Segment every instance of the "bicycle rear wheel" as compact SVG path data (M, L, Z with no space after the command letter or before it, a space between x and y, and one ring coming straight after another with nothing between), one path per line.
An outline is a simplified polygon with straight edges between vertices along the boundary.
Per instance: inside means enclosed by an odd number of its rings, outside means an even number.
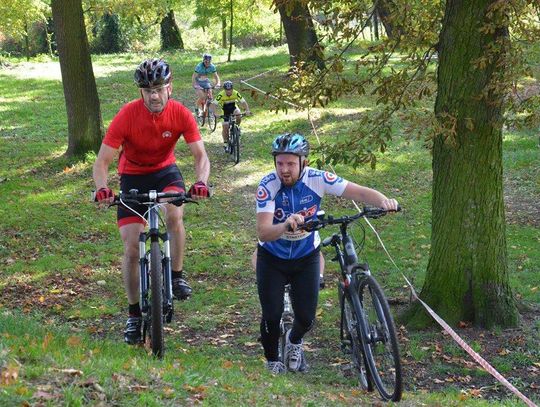
M374 278L370 275L361 277L355 283L359 302L355 305L362 309L357 309L357 315L362 315L367 332L364 332L363 341L364 352L374 383L383 399L397 401L401 399L403 387L401 365L397 338L393 319L387 301L381 288Z
M216 128L217 124L217 118L215 114L209 111L208 112L208 118L207 116L208 124L209 128L211 132L214 132Z
M163 315L163 285L162 262L160 246L158 241L153 241L151 244L151 276L150 280L151 296L151 328L150 332L151 336L151 343L152 353L159 358L163 358L164 348L164 333L163 326L164 322Z
M360 336L360 331L358 325L358 321L354 307L350 299L345 297L343 283L340 282L338 286L338 293L340 304L341 313L340 336L343 351L350 354L353 364L357 372L360 385L363 389L370 392L374 390L373 382L364 353Z
M231 140L232 154L233 160L235 164L238 164L240 159L240 131L237 125L234 125L231 130Z

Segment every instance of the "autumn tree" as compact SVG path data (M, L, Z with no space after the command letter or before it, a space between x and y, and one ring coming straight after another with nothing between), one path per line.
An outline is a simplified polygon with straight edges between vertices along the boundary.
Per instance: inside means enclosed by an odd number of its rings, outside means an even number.
M102 139L103 131L99 100L92 66L84 23L83 13L81 0L52 0L51 4L61 70L68 121L68 147L66 154L72 156L81 156L90 151L98 151Z
M502 186L502 129L505 117L505 106L512 103L511 90L527 70L519 47L531 45L540 34L537 21L538 5L532 0L473 0L465 2L457 0L412 2L393 0L392 4L400 17L394 28L401 35L389 37L370 48L356 61L346 61L346 51L358 38L365 23L350 24L369 20L364 3L356 1L314 1L310 5L324 14L323 29L325 40L342 50L326 60L327 68L319 73L298 71L296 83L281 92L302 106L325 105L330 101L350 94L371 93L375 98L378 107L361 114L356 122L356 129L347 129L347 134L337 134L320 149L330 163L377 164L377 151L384 152L393 136L398 111L403 135L416 135L432 148L433 185L431 249L425 282L420 296L449 322L467 321L482 327L514 325L519 320L515 301L509 285ZM432 322L420 308L415 306L409 314L409 324L422 325ZM436 97L432 110L422 106L431 101L435 93ZM357 75L352 75L345 68L352 65ZM399 64L389 62L393 56Z
M304 0L294 0L290 1L282 0L274 0L274 4L279 12L286 36L290 59L290 65L294 66L299 62L306 61L314 63L321 69L324 68L323 52L323 48L318 39L311 14L308 6L308 2Z
M30 41L30 31L33 24L37 22L41 22L46 26L47 22L47 18L50 14L50 10L46 1L40 0L3 0L0 3L0 33L18 40L23 40L27 61L31 56Z

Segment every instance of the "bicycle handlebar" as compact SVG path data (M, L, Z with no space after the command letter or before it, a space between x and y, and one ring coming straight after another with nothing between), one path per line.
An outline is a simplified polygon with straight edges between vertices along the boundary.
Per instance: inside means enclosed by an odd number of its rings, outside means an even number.
M252 115L251 111L249 114L245 113L236 114L232 113L229 115L222 115L216 116L220 119L224 119L226 117L234 116L238 116L243 117Z
M304 230L309 232L321 229L328 225L343 224L349 224L358 219L363 217L368 218L376 219L386 215L388 212L400 212L402 207L398 206L397 210L388 210L381 208L374 208L364 207L361 212L353 215L347 215L336 218L330 215L326 218L323 212L322 216L318 215L316 219L311 219L304 223L298 226L297 230Z
M158 199L175 198L166 202L172 204L179 203L194 203L198 204L197 200L192 199L190 193L180 192L159 192L152 190L147 193L138 193L138 190L134 189L127 193L120 191L119 195L114 196L114 201L108 206L120 205L122 202L127 203L149 205L147 204L157 203ZM92 190L92 200L96 203L96 192Z

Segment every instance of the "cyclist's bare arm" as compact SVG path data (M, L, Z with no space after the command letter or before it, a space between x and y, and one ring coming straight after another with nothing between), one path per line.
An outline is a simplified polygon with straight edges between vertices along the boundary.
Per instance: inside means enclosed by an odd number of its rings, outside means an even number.
M202 139L188 144L195 161L195 166L196 180L201 181L207 184L210 173L210 164Z
M374 206L388 210L397 210L398 206L398 202L394 199L389 199L383 194L376 190L367 187L361 186L352 182L349 182L342 195L343 198L349 199L366 203L370 205Z
M220 78L217 72L214 73L215 87L220 87L221 84L220 79Z
M274 215L273 212L261 212L257 214L257 233L259 241L273 241L279 239L285 232L296 230L297 226L304 223L304 216L297 214L293 214L287 218L285 222L277 224L273 224L273 219Z
M107 188L108 172L109 168L111 164L118 154L118 149L113 148L105 144L101 144L99 152L93 167L93 178L96 186L96 190L103 188Z
M201 89L201 88L197 83L196 79L198 78L198 75L195 71L192 76L192 87L195 89Z

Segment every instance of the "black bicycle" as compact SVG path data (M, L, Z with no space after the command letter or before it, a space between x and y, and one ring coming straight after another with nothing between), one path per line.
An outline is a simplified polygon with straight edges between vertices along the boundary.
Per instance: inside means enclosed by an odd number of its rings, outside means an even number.
M235 164L238 164L240 160L240 144L241 130L239 126L236 121L237 120L237 116L242 117L247 115L243 113L237 115L233 114L229 115L229 138L227 147L228 147L227 151L231 156ZM225 115L221 115L220 118L222 119L226 117Z
M152 190L147 193L139 193L135 188L126 193L120 192L111 205L123 205L127 208L132 210L129 205L145 205L149 208L144 215L145 222L148 227L148 231L143 231L139 237L140 303L143 316L143 342L151 347L153 355L162 358L164 354L164 323L171 323L174 311L172 285L170 244L166 224L161 215L160 208L167 204L197 203L188 194L175 192L159 192Z
M360 212L351 216L335 217L326 217L322 211L317 214L317 218L308 221L299 227L310 232L331 225L340 225L340 231L323 240L322 247L331 246L335 249L336 256L333 260L339 263L342 278L338 285L338 291L341 315L340 322L340 336L342 350L350 356L357 371L361 387L372 392L375 386L384 400L400 401L403 388L401 364L395 327L388 303L383 291L373 276L367 263L360 263L357 252L362 250L365 242L365 230L363 225L359 224L362 231L362 238L357 248L354 240L347 228L355 221L361 218L378 218L386 215L387 210L376 208L365 208Z

